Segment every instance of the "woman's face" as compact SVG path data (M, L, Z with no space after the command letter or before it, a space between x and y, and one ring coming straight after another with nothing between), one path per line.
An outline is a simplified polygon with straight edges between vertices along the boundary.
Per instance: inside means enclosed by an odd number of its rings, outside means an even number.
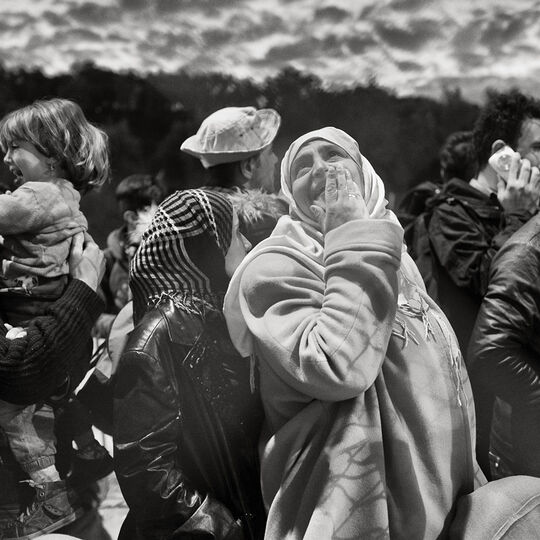
M225 257L225 270L228 276L231 277L236 269L240 264L252 246L248 240L240 233L238 216L235 210L233 213L233 219L231 243Z
M290 172L292 187L292 195L297 205L302 212L315 218L310 208L312 204L326 210L325 196L326 176L330 168L340 165L349 171L353 180L363 192L363 173L356 163L342 147L328 141L319 139L310 141L303 146L298 152L291 163Z

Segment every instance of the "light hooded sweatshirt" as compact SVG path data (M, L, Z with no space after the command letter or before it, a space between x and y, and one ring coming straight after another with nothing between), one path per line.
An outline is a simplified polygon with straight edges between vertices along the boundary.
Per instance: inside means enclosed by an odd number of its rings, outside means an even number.
M260 372L260 388L266 419L260 442L262 491L268 514L265 539L355 539L430 540L447 537L457 498L485 482L474 458L474 412L471 388L454 333L444 315L426 293L418 271L402 245L402 229L393 219L355 219L315 239L310 229L287 216L281 218L270 240L264 241L234 276L225 303L225 312L234 343L242 349L238 323L243 324Z

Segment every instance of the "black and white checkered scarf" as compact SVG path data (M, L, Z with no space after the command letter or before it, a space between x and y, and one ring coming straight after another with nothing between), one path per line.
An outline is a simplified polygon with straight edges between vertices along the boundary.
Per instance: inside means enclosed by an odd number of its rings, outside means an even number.
M202 314L207 310L220 311L228 281L225 271L224 259L231 242L233 215L233 207L226 195L210 189L193 189L175 192L161 203L149 227L144 233L139 247L131 263L129 283L133 294L135 323L139 320L149 306L155 305L163 296L171 297L178 307Z

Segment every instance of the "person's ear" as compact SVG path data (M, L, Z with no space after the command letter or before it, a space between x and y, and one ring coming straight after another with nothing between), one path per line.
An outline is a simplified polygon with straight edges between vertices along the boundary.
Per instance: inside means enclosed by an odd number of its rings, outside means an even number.
M497 139L497 140L493 142L491 149L491 154L493 154L495 153L506 145L506 144L503 140L499 139Z
M58 160L53 157L51 157L47 159L47 165L49 173L51 176L55 174L57 169L58 164Z
M128 225L129 228L133 228L136 225L137 221L137 213L134 211L130 210L126 210L123 214L123 218L124 222Z
M253 156L248 158L241 161L240 164L240 170L242 174L247 180L251 180L253 176L254 172L256 168L256 160L255 156Z

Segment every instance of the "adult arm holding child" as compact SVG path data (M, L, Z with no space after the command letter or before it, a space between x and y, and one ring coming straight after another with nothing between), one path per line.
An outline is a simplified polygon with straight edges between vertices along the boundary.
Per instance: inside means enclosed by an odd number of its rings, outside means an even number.
M0 331L0 398L13 403L22 404L35 403L50 396L58 387L69 370L68 360L74 345L89 335L92 326L103 308L102 301L96 293L97 287L103 275L104 269L104 261L102 252L94 242L89 241L83 246L85 236L81 233L75 236L69 262L72 279L63 295L47 309L45 315L34 318L26 329L26 335L13 339L6 337L7 329L1 324Z

